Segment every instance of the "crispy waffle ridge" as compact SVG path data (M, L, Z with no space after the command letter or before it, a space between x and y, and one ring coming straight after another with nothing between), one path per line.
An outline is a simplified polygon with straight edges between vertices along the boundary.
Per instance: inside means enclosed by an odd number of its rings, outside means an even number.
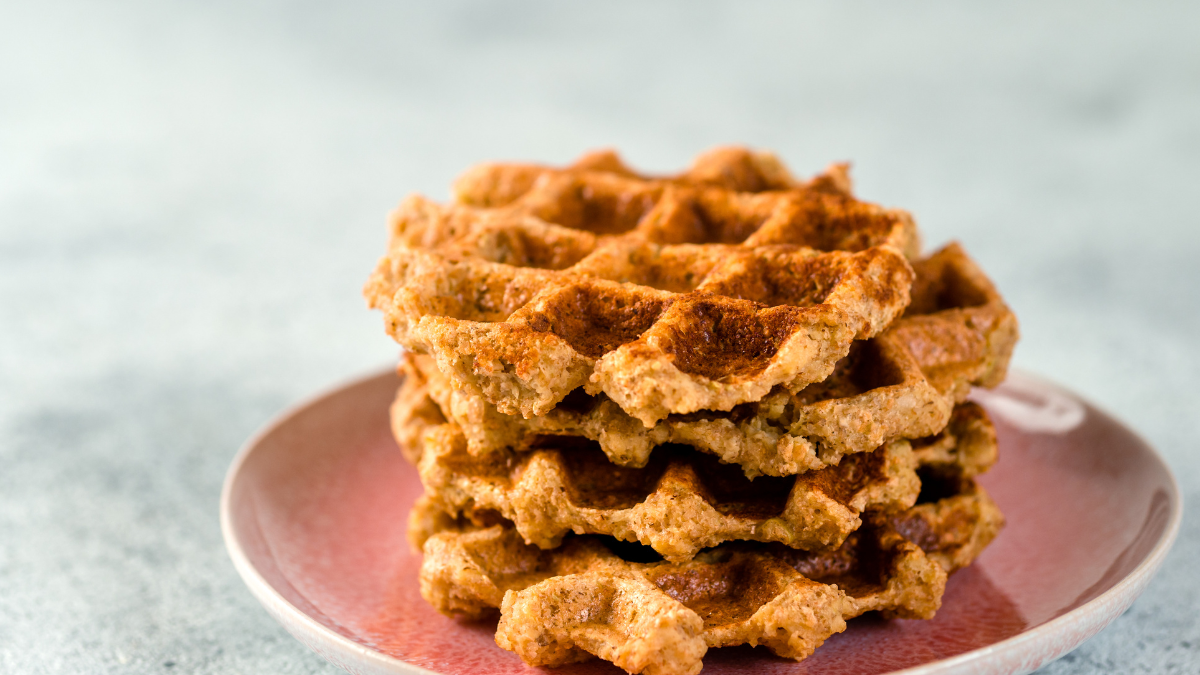
M956 243L915 264L913 310L880 336L855 343L827 379L794 393L777 386L760 401L741 404L729 412L711 411L672 415L647 428L604 395L590 396L578 389L544 415L530 418L500 413L495 406L456 387L440 371L431 357L405 353L400 367L406 379L392 412L399 435L413 413L407 400L420 401L425 390L437 405L425 402L429 410L438 409L462 428L471 454L484 455L501 449L526 450L546 435L578 435L598 442L610 461L623 466L645 467L653 447L668 443L686 444L742 467L748 477L792 475L837 464L844 455L872 450L890 439L928 437L945 426L954 404L963 400L972 384L993 384L1003 379L1016 337L1016 320L986 277ZM401 445L415 448L417 437Z
M411 198L392 215L392 229L398 243L426 248L442 245L479 247L502 242L504 251L517 259L554 260L579 259L605 236L661 243L718 243L750 245L799 244L822 250L856 251L882 245L891 246L914 258L919 249L918 231L909 213L898 209L887 209L854 199L847 164L835 164L808 182L795 180L775 155L727 146L701 155L687 172L673 176L655 177L636 174L612 151L591 152L569 167L559 168L530 164L486 163L471 168L455 182L456 206L447 209L420 197ZM569 241L585 248L572 248L557 259L520 238L504 241L477 236L478 231L498 232L523 220L555 224L576 232L561 231Z
M893 516L875 514L837 550L811 554L772 544L738 542L707 550L689 562L646 562L645 553L610 539L587 536L569 538L560 549L545 551L524 543L514 528L503 524L478 529L448 520L423 543L424 559L420 574L422 596L441 612L452 616L478 618L501 611L495 640L531 665L559 665L599 656L632 673L655 675L691 675L700 671L707 648L745 644L764 645L780 656L801 660L832 635L845 629L847 620L873 609L893 618L931 618L940 606L947 574L971 562L1001 529L1004 520L990 498L972 479L959 477L952 493Z
M459 203L485 207L506 206L529 192L540 182L550 181L569 173L607 173L634 179L652 180L656 177L641 175L627 166L613 150L601 150L587 153L569 167L561 168L535 164L501 163L482 163L466 171L454 184L453 189ZM678 175L658 177L659 181L697 186L713 186L739 192L757 192L792 189L802 186L775 154L768 151L754 151L734 146L716 148L700 155L688 170ZM835 164L806 185L850 195L851 187L846 164Z
M527 542L545 549L557 547L568 533L602 534L647 545L671 561L688 560L702 549L733 540L777 542L793 548L826 549L839 546L860 524L863 510L899 511L912 506L922 489L917 470L952 465L958 474L974 475L987 469L996 457L996 436L985 411L970 401L957 407L949 426L937 436L916 441L917 453L907 439L893 440L871 452L847 456L837 465L795 476L747 479L739 468L683 445L659 446L644 468L613 466L595 442L573 437L545 437L545 444L528 453L500 451L481 457L469 454L463 434L454 423L430 425L431 419L412 416L412 431L400 425L402 443L420 434L419 472L427 494L452 517L461 513L478 520L494 512L511 521Z
M828 177L778 190L745 192L693 178L654 179L584 168L542 171L526 191L499 206L438 205L418 197L408 199L393 217L391 244L363 291L372 307L383 310L389 332L404 346L431 355L456 387L492 404L503 414L543 415L579 386L592 395L602 392L628 414L648 426L672 413L725 409L759 399L778 384L794 391L825 378L855 340L876 336L908 306L912 272L902 252L915 253L916 231L907 215L858 202ZM492 204L484 191L472 190L474 203ZM496 185L525 185L525 178L492 180Z

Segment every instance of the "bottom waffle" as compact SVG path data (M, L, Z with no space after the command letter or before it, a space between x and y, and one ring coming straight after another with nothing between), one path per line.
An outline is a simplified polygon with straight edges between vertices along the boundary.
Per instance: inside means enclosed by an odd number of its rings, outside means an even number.
M510 523L479 527L452 520L423 498L414 510L413 523L440 530L426 539L420 578L422 595L441 613L477 619L501 611L495 639L500 646L518 654L527 664L552 666L599 657L633 673L652 675L695 675L708 648L743 644L764 645L780 656L803 660L830 636L845 629L847 620L871 610L896 618L931 618L940 606L948 572L970 563L999 531L1004 519L988 495L969 478L947 474L937 481L935 499L894 515L874 514L836 550L813 554L774 544L735 541L705 551L689 562L666 563L645 547L596 536L573 536L550 552L525 543Z

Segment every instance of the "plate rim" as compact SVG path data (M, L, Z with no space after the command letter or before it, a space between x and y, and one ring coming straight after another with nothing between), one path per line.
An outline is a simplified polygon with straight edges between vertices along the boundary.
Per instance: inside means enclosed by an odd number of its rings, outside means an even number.
M1109 625L1139 597L1162 564L1177 538L1183 515L1183 500L1178 481L1170 465L1154 446L1135 430L1090 400L1046 378L1018 368L1011 368L1007 379L1027 380L1071 397L1108 416L1146 446L1167 477L1171 507L1166 528L1153 548L1139 564L1112 587L1080 606L1060 616L1004 640L950 657L890 672L883 675L948 675L986 664L985 659L1000 661L992 665L1014 664L1022 654L1031 653L1038 657L1013 669L990 671L1000 673L1028 673L1072 651ZM335 665L346 668L328 649L344 650L369 663L381 672L406 673L413 675L444 675L369 648L325 626L294 605L266 580L250 560L235 533L232 520L232 490L242 468L250 456L266 437L306 410L349 389L385 377L400 377L393 368L365 372L326 387L275 414L242 444L226 472L220 497L220 525L225 546L237 572L258 602L298 640ZM1082 625L1080 633L1047 650L1027 650L1029 646L1063 639L1063 635ZM298 631L327 648L321 650L299 635Z
M295 632L301 630L311 637L328 645L353 652L356 656L376 662L375 666L392 668L415 675L445 675L371 649L334 631L295 606L267 581L249 559L235 533L232 520L231 503L233 486L241 469L253 452L266 437L304 411L347 390L374 380L389 377L404 378L393 368L364 372L327 386L276 413L244 442L235 455L225 475L220 496L219 517L224 544L236 570L253 595L270 615L303 644L339 667L344 666L324 652L313 647Z

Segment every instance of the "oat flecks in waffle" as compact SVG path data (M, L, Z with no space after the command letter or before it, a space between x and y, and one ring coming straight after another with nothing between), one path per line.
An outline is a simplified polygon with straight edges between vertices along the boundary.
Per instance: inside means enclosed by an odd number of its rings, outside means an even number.
M595 442L569 437L546 437L544 446L527 453L496 452L483 457L470 455L459 429L453 423L431 426L423 418L411 421L423 431L419 470L427 492L447 513L484 517L492 511L513 522L525 540L542 548L555 548L569 532L603 534L646 544L670 560L687 560L703 548L734 540L778 542L794 548L819 549L839 546L861 523L860 514L867 509L897 511L913 505L921 488L917 467L949 467L971 476L987 468L995 457L995 436L985 415L974 403L964 403L956 421L936 437L916 441L925 451L915 456L907 440L892 441L871 452L845 457L839 465L795 476L747 479L736 465L721 464L716 458L683 446L659 446L644 468L625 468L609 463Z
M697 673L706 648L744 644L764 645L781 656L802 660L831 635L844 630L846 620L873 609L891 617L930 618L940 605L947 573L970 562L994 537L1004 521L988 496L969 479L961 479L955 492L891 517L874 516L836 551L807 553L771 544L731 543L707 551L688 562L637 562L643 555L609 539L586 536L572 538L550 552L523 543L512 526L501 524L478 529L460 523L448 524L424 541L425 557L420 574L422 595L442 613L475 619L501 610L496 642L533 665L557 665L599 656L633 673Z
M426 387L445 415L460 425L473 455L504 449L524 450L541 435L578 435L597 441L612 462L627 466L644 466L654 446L665 443L684 443L742 466L747 475L791 475L836 464L844 454L868 451L893 438L917 438L935 433L944 426L954 403L964 399L971 385L992 385L1003 379L1016 338L1016 320L988 279L955 243L915 264L914 300L906 316L877 338L856 342L827 379L794 393L778 386L759 401L741 404L729 412L709 411L669 416L648 429L604 395L589 396L579 389L543 415L530 418L503 414L481 398L452 385L428 356L405 355L406 388Z
M546 170L523 193L500 206L437 205L417 197L406 201L394 218L392 243L364 290L372 306L384 311L389 332L403 345L432 355L454 385L482 398L506 414L542 415L578 387L605 395L647 427L671 413L729 409L742 402L758 400L778 384L796 390L825 378L854 341L878 334L908 305L912 271L901 252L915 250L915 228L906 215L861 203L834 187L836 179L758 193L733 191L717 182L638 178L612 171ZM525 185L524 178L492 181L502 185Z

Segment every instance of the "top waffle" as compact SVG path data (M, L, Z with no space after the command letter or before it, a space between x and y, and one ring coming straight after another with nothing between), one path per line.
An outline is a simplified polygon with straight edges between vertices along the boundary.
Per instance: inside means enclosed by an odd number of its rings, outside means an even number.
M834 165L807 183L795 180L774 154L735 148L721 148L701 155L687 172L666 178L636 175L612 152L590 153L566 168L516 164L482 164L467 171L454 185L460 208L444 209L419 197L410 198L393 216L392 231L408 244L429 247L481 230L520 232L520 221L535 220L559 225L576 233L562 233L577 245L560 260L580 255L593 243L586 234L663 243L718 243L747 245L796 244L823 250L856 251L887 244L914 258L920 250L917 229L908 213L858 201L853 197L846 165ZM534 251L512 251L518 259ZM519 250L522 242L509 240L508 245Z
M458 184L464 200L489 206L437 205L420 198L409 198L393 218L392 244L364 290L372 306L384 310L389 332L403 345L432 355L455 386L492 404L503 414L543 415L577 387L605 395L647 427L670 414L710 409L727 410L740 403L757 400L778 384L794 391L825 378L855 340L872 337L892 322L907 306L913 273L902 252L915 252L916 231L908 215L857 202L844 191L845 181L833 175L784 189L753 193L734 190L703 175L739 175L728 161L680 177L646 180L616 165L599 172L587 166L557 170L516 167L510 176L496 166ZM780 172L756 169L760 187L783 186Z

